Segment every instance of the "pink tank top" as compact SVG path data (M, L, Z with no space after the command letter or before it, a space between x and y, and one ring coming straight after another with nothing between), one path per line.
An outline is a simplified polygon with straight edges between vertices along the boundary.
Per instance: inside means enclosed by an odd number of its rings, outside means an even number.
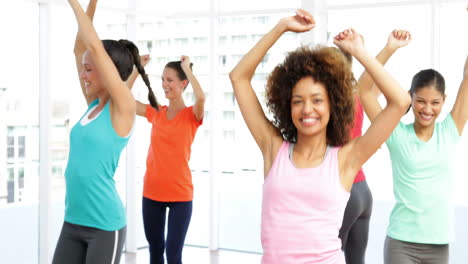
M337 155L339 148L330 148L321 165L313 168L296 168L290 160L288 150L290 143L285 141L282 144L263 186L261 238L263 251L262 264L298 264L302 263L341 264L346 263L341 248L341 240L337 237L342 223L344 211L350 195L342 186L340 180Z

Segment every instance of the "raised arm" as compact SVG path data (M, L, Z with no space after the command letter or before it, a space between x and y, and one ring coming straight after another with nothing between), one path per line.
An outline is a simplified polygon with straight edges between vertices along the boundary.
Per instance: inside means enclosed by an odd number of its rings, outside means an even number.
M360 77L358 81L358 85L359 95L364 109L369 120L373 121L378 114L382 111L382 107L380 105L378 101L378 96L380 92L378 88L367 71L364 71ZM411 35L409 31L403 30L393 30L390 35L386 44L382 50L379 53L376 58L382 65L385 65L389 58L393 55L396 50L407 45L411 40Z
M265 157L268 148L273 137L282 140L281 136L277 130L264 114L260 103L251 84L251 80L258 65L267 52L285 31L302 32L309 31L315 26L315 22L310 14L303 10L298 10L295 16L288 17L281 19L275 27L262 37L259 41L241 60L229 74L233 87L235 96L244 119L250 131Z
M364 135L353 140L344 146L340 152L340 168L347 183L350 187L356 173L371 156L385 141L390 135L409 106L411 100L409 94L404 90L400 86L384 69L381 63L369 54L365 48L362 38L355 30L351 29L343 32L336 36L334 42L338 47L354 56L364 67L383 94L387 100L387 105L374 119L369 128Z
M127 80L127 85L129 89L132 89L135 82L139 75L137 67L133 67L133 70ZM146 108L148 105L141 102L137 100L135 100L136 106L136 114L139 116L146 117ZM142 69L143 67L144 69L149 62L150 62L151 58L149 54L145 54L140 56L140 61Z
M193 73L191 67L190 58L187 56L181 56L181 66L188 79L188 80L191 84L195 98L195 102L193 106L193 112L197 120L200 121L203 119L204 113L205 98L205 94L200 85L197 79Z
M139 73L136 67L134 67L132 72L126 82L127 86L131 89L133 88L135 82L139 75ZM149 62L151 59L149 54L145 54L140 56L140 62L142 66L142 67L146 67L146 66Z
M463 79L460 86L454 106L451 112L452 117L454 120L458 130L460 136L462 133L465 125L468 118L468 56L466 57L463 74Z
M108 55L92 24L90 19L83 10L77 0L69 0L70 6L72 7L78 23L78 37L81 41L83 46L89 53L94 62L96 70L100 77L100 81L106 85L105 87L110 95L112 102L111 114L113 115L113 121L114 128L118 134L128 134L132 126L135 113L135 102L130 90L122 80L114 64ZM114 120L118 122L114 124Z
M88 105L96 98L91 98L87 95L85 86L84 82L80 77L80 75L83 69L82 58L83 60L83 55L86 50L86 49L83 43L77 34L75 42L74 50L76 66L78 73L80 84L82 91L84 97ZM91 22L93 21L94 16L97 4L97 0L90 0L86 12Z
M148 104L141 103L140 101L136 100L136 113L137 115L142 117L146 117L146 109L148 105Z

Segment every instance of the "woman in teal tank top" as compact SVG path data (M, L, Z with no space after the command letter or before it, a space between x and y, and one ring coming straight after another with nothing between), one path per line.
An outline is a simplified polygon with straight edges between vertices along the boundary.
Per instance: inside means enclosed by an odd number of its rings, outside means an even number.
M408 124L399 123L386 143L391 157L395 199L396 203L391 213L384 250L384 264L419 263L448 263L448 245L453 235L453 211L451 198L452 176L452 162L456 157L456 146L459 141L468 116L468 57L464 65L463 77L453 109L441 122L436 122L446 98L445 91L445 82L443 76L435 70L431 69L422 70L413 77L410 92L412 99L411 107L415 118L414 123ZM364 109L372 123L382 109L378 102L373 83L368 74L364 72L359 81L359 92ZM411 39L409 32L402 30L394 30L390 35L387 43L383 50L377 55L377 59L384 64L397 49L407 45Z
M93 27L92 21L98 0L90 0L86 14L77 0L68 0L78 21L78 30L74 50L82 91L89 108L77 124L71 129L69 158L65 174L66 183L65 216L63 227L56 247L53 260L54 264L110 263L115 264L120 263L120 257L125 239L125 210L115 187L114 176L121 153L127 144L133 127L136 111L135 101L125 82L132 72L134 64L150 89L148 79L140 62L139 51L133 43L127 40L100 40Z

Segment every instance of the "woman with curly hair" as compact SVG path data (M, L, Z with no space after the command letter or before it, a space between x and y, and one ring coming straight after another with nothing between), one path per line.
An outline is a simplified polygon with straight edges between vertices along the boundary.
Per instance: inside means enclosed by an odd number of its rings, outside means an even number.
M366 51L361 36L352 29L344 31L335 37L334 44L357 59L380 87L388 103L363 136L350 140L350 131L354 116L354 80L350 64L341 51L332 47L300 48L290 53L283 62L274 69L267 83L267 104L274 117L273 123L267 119L251 85L251 80L256 68L265 54L284 32L303 32L311 30L315 25L313 17L305 10L298 10L294 16L285 17L250 50L229 74L239 106L249 129L262 152L264 163L264 176L261 233L263 252L262 263L345 263L338 234L354 177L362 166L389 136L410 103L410 97L383 68L381 64Z

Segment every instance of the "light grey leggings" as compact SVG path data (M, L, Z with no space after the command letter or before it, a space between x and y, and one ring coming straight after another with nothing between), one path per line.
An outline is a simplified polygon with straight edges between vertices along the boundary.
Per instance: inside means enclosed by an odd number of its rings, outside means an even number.
M385 241L384 252L384 263L387 264L448 264L449 256L449 244L423 244L407 242L393 239L387 236Z
M52 264L116 264L120 263L120 259L126 236L126 227L116 231L107 231L90 227L72 224L64 222L54 255Z

